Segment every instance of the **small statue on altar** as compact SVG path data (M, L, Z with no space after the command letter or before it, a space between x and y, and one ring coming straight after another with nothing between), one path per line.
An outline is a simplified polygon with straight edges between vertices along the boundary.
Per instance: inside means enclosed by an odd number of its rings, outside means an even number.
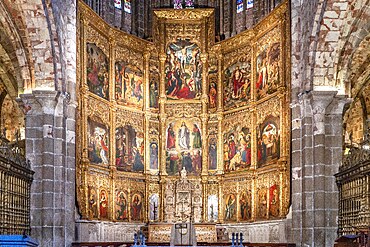
M182 180L186 180L187 178L187 172L185 168L186 167L183 167L180 173L181 178Z

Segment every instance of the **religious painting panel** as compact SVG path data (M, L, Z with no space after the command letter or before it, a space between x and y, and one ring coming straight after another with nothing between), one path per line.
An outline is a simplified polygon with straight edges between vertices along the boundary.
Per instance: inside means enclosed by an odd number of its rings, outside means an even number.
M250 189L241 192L239 198L239 209L240 215L239 213L240 221L247 221L251 219L252 207L252 200L251 202L252 194Z
M208 152L209 150L208 158L209 156L208 165L208 169L211 170L217 170L217 138L215 137L211 137L209 140L209 145Z
M256 96L257 100L261 99L277 91L278 86L281 84L281 76L280 72L281 64L281 47L280 43L281 37L281 33L280 29L276 27L272 30L265 34L265 35L258 39L257 44L256 69L257 67L256 80Z
M128 206L127 193L126 191L118 190L116 191L115 214L115 219L119 221L127 221L128 219Z
M209 195L208 198L208 221L210 222L214 222L218 220L218 196L216 195Z
M166 170L169 175L177 175L180 170L185 166L187 173L195 175L200 174L202 167L202 136L199 122L197 121L186 119L177 121L173 121L169 123L166 131Z
M277 117L271 116L266 117L265 121L257 126L257 160L258 168L269 164L276 159L280 158L280 124L280 119Z
M155 139L154 139L150 141L149 148L149 155L150 159L149 160L150 164L149 168L153 170L157 170L159 169L158 160L158 151L159 153L158 146L158 141Z
M109 128L97 121L95 121L90 118L88 120L88 156L90 163L95 164L101 164L105 166L109 164Z
M228 110L237 107L245 106L250 100L251 96L251 60L245 61L240 61L228 67L224 72L224 77L223 81L224 87L224 106L225 110Z
M213 171L217 170L217 148L218 128L218 123L209 123L208 126L208 170Z
M144 79L143 77L143 73L139 67L126 63L122 61L117 61L115 64L115 97L118 103L128 106L132 106L138 108L142 108L143 104L143 89L144 91L143 84Z
M100 219L108 219L109 215L108 217L109 210L108 209L109 203L108 194L106 190L105 189L101 189L103 190L100 190L99 201L99 213Z
M226 194L224 198L225 205L224 210L224 219L226 222L235 221L236 221L237 212L237 208L236 195L234 194Z
M267 199L268 189L265 187L260 187L257 191L257 218L262 219L266 219L267 217L267 209L268 203Z
M228 131L224 133L224 139L223 137L224 143L224 168L225 172L235 171L249 168L251 164L251 133L250 128L244 126L236 125Z
M149 197L149 217L150 221L157 221L159 218L159 195L157 194L151 194Z
M161 81L159 79L159 74L157 73L156 72L153 76L151 72L151 77L149 85L149 107L151 108L158 109L159 103L159 83L157 82Z
M215 112L215 111L217 108L218 85L217 80L218 82L217 71L212 71L212 73L209 73L209 93L208 91L209 97L209 109L212 111L210 112Z
M91 219L97 219L98 217L98 197L96 188L92 186L89 186L88 189L88 218Z
M142 193L137 192L132 195L131 202L131 220L134 221L142 221L143 217L143 197Z
M269 187L269 214L270 218L273 217L279 217L280 211L279 187L280 186L276 183Z
M128 124L124 126L116 128L115 134L116 142L116 164L117 170L123 171L134 172L144 172L144 136L143 132L138 132L132 125Z
M92 43L87 43L86 48L87 46L87 62L86 66L87 72L87 83L89 91L109 101L109 61L107 57L101 49L96 45Z
M179 39L175 42L169 44L166 51L167 55L165 66L166 83L165 88L166 94L168 99L199 99L202 92L202 64L200 58L200 49L197 44L193 43L187 39Z

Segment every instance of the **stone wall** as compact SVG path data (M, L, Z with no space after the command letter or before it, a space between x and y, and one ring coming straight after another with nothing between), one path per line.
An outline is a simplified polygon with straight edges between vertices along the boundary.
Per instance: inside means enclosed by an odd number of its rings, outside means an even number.
M137 224L117 222L92 221L91 221L78 220L76 223L76 235L79 238L75 241L82 242L97 242L101 241L106 242L110 242L114 241L121 242L133 242L135 232L137 232L143 224Z
M246 224L244 223L237 224L233 224L225 225L227 224L217 225L217 228L225 228L230 241L231 241L232 237L232 233L243 233L243 237L244 241L242 242L261 243L287 243L289 238L289 220L283 219L285 220L275 220L263 222L258 222Z
M76 80L76 1L45 1L33 0L26 3L19 1L2 1L0 5L1 10L0 28L6 27L11 32L2 32L0 57L7 56L11 58L11 70L7 71L15 74L14 81L9 84L5 83L6 90L10 89L12 100L19 96L18 102L25 114L26 157L31 161L31 169L35 172L34 181L31 187L31 236L38 240L41 246L67 246L73 241L74 232L75 194L75 116L76 100L75 96ZM0 74L0 81L4 81L5 77ZM4 60L0 59L0 68ZM7 40L13 40L8 44ZM8 87L12 84L13 88Z

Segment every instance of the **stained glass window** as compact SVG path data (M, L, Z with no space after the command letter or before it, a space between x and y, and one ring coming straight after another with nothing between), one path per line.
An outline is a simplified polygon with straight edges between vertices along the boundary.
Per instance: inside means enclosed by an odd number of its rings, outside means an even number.
M173 0L174 9L182 9L183 7L188 8L194 8L194 0Z
M127 13L131 13L131 0L124 0L124 11Z
M188 8L193 8L194 6L194 1L192 0L185 0L185 7Z
M174 9L182 9L183 8L182 5L182 0L175 0L173 1L174 7Z
M254 1L255 0L247 0L247 9L249 9L253 7Z
M237 13L241 13L243 10L243 0L237 0Z
M114 4L115 8L120 9L122 9L121 0L114 0Z

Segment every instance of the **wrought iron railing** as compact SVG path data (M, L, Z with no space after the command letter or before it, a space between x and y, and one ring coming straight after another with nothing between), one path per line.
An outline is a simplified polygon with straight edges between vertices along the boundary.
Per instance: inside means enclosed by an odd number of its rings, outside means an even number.
M22 148L18 141L14 142L10 142L6 139L0 136L0 235L21 234L26 235L30 235L30 190L34 172L30 168L30 162L25 159L24 152L24 148Z
M338 229L338 234L339 236L351 234L356 234L368 230L370 223L370 144L369 139L366 139L366 141L357 146L350 149L347 155L344 156L342 164L339 169L339 173L335 174L339 192L339 206Z

